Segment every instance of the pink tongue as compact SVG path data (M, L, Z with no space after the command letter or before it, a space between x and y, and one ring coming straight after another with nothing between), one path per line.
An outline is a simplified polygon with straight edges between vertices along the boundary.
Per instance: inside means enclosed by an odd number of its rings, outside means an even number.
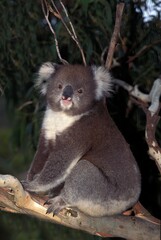
M66 105L68 105L72 102L69 100L63 100L63 104Z

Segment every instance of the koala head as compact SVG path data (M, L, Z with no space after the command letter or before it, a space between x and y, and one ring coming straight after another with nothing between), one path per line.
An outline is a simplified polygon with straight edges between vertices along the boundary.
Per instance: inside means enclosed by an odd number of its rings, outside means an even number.
M40 90L43 95L46 95L47 101L48 106L54 111L63 111L70 115L77 115L89 111L93 106L96 102L101 100L108 95L111 88L111 78L109 73L104 67L100 67L92 66L93 67L78 65L59 65L51 62L47 62L42 65L39 70L36 85Z

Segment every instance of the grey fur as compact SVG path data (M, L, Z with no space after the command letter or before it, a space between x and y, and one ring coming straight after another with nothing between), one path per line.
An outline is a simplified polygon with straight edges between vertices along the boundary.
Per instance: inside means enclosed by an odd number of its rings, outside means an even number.
M34 159L28 172L27 180L25 184L26 189L31 192L53 194L53 197L48 201L49 205L48 212L58 213L62 208L69 207L77 208L87 214L93 216L100 216L117 214L122 212L133 205L139 199L140 189L140 173L137 165L129 147L122 135L113 122L104 104L104 98L110 90L111 82L110 76L106 69L102 67L86 67L79 65L72 65L60 66L48 63L42 66L39 71L38 86L44 88L40 81L42 69L46 66L45 72L47 77L46 81L45 90L40 89L41 93L46 93L47 102L47 106L41 130L38 148ZM59 186L60 188L57 194Z

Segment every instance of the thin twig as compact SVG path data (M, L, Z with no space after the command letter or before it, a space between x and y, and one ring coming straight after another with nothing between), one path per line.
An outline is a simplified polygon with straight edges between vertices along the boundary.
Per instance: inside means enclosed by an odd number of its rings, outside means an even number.
M24 103L18 108L18 111L20 111L25 107L30 105L33 104L33 101L28 101Z
M69 34L73 40L77 45L81 53L82 58L83 62L83 63L86 67L86 64L87 66L85 56L83 50L79 41L73 25L69 17L67 10L61 0L59 0L60 3L62 7L66 17L70 26L71 30L69 28L64 20L64 19L61 13L57 7L53 0L51 0L51 2L53 6L56 11L58 16L60 17L58 18L62 20L61 21ZM55 14L55 12L53 11L51 12L54 12L54 16Z
M0 84L0 92L1 96L4 95L4 92L2 87L1 86Z
M60 12L56 6L53 0L51 0L53 6L57 12L57 14L61 20L67 31L73 40L75 41L75 35L73 34L72 33L65 22Z
M111 39L108 53L105 65L106 68L107 66L107 69L110 69L111 67L114 53L118 38L118 37L120 30L122 16L124 8L125 3L119 3L118 5L117 3L116 12L116 16L114 29L113 34Z
M64 5L61 0L59 0L60 3L63 8L65 14L69 22L71 28L74 35L75 39L77 39L77 36L75 30L73 26L73 24L72 24L67 11Z
M53 28L49 20L49 8L47 3L46 0L41 0L42 8L44 15L50 29L54 36L54 39L57 53L60 60L63 64L68 64L66 60L62 58L60 53L59 46L57 38L56 33ZM45 12L45 8L46 6L46 10Z
M133 61L145 52L151 48L155 45L156 45L161 42L161 40L157 40L152 43L153 44L146 45L141 49L133 56L130 56L127 62L128 63L132 62Z
M71 33L71 31L69 32L72 38L76 43L81 53L82 57L83 63L85 66L87 65L85 57L83 50L79 41L73 25L70 18L69 17L67 10L64 5L62 1L60 0L59 1L60 3L63 8L65 14L67 18L72 31ZM65 23L66 30L68 28ZM74 38L72 37L73 35L74 37Z

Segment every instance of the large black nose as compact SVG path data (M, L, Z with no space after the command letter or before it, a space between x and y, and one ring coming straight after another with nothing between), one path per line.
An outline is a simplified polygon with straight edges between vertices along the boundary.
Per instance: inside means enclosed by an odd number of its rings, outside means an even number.
M74 91L73 93L73 89L71 85L68 85L64 88L62 96L63 99L71 99L72 98Z

